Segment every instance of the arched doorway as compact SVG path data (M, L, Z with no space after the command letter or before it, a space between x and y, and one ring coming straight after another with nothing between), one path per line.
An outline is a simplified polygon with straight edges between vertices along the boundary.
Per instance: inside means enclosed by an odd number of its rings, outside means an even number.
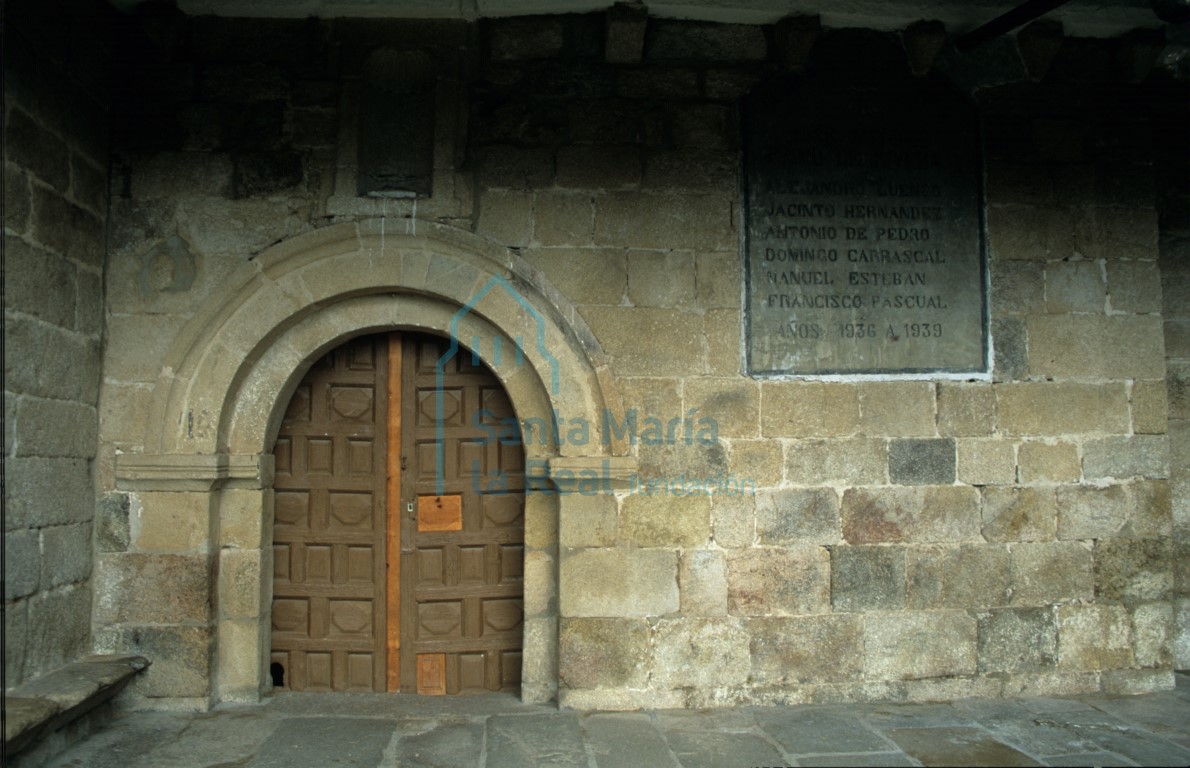
M325 354L304 375L284 413L275 445L273 553L274 566L270 666L275 685L295 690L396 691L433 695L519 690L522 656L525 492L524 454L510 400L500 381L477 357L436 335L394 332L356 337Z
M309 364L349 338L396 328L453 336L468 343L500 378L520 420L548 423L559 413L592 425L593 439L585 443L533 439L524 446L530 477L545 488L595 470L617 484L636 472L628 441L599 433L604 413L622 424L623 407L605 355L573 305L522 259L474 235L430 221L381 219L333 225L286 241L257 255L227 280L227 289L189 322L166 356L146 421L142 449L115 456L118 487L132 492L170 491L210 510L211 551L203 553L211 615L208 627L176 626L195 638L196 656L211 660L204 674L206 698L185 701L184 706L203 706L222 701L256 701L273 687L270 672L272 587L273 449L283 411ZM558 690L559 622L565 597L560 586L566 568L559 547L560 520L582 511L579 496L535 492L526 499L522 700L539 703L555 699ZM113 601L167 584L144 579L113 591ZM524 353L496 355L496 347Z

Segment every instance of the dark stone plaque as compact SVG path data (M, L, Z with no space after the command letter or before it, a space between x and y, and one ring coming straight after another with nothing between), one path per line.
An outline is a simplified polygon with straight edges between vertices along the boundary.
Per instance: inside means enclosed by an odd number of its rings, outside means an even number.
M972 105L940 84L910 83L904 86L864 89L805 84L772 86L750 95L745 113L745 284L746 366L753 375L978 372L987 371L987 297L982 214L982 170L978 122Z

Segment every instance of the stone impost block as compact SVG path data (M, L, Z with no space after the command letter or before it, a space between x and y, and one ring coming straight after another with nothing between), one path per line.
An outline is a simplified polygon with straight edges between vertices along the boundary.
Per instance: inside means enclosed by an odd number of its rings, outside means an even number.
M1056 664L1058 656L1058 636L1055 609L1049 607L1039 608L1011 608L995 609L978 613L978 669L980 673L1013 673L1052 670Z
M1104 670L1131 667L1134 661L1132 628L1129 614L1124 606L1089 604L1058 605L1059 651L1058 668L1066 670Z
M683 618L676 619L660 619L653 626L653 661L650 681L659 688L710 688L742 685L747 679L750 671L749 634L738 619L724 618Z
M730 475L751 481L757 489L781 484L783 473L783 448L779 441L768 439L759 440L731 440L729 446L728 466Z
M684 376L692 370L700 372L703 368L702 320L700 316L673 309L588 306L580 310L604 349L612 358L614 367L620 375Z
M1089 481L1117 478L1143 477L1157 479L1169 477L1169 442L1165 435L1132 435L1089 439L1083 443L1083 476Z
M594 242L601 246L657 249L720 250L734 248L736 238L731 198L725 196L684 194L660 195L623 192L614 192L596 198Z
M831 606L835 612L904 609L906 602L906 551L901 547L869 546L838 546L831 549Z
M727 614L727 591L726 558L721 550L689 550L681 555L679 571L679 581L681 604L681 611L684 616L721 616Z
M647 547L696 547L707 543L710 533L710 497L705 495L687 496L632 494L623 499L620 515L620 535L622 540L636 546Z
M978 540L980 536L979 491L975 488L962 486L923 486L911 488L860 489L852 488L845 491L842 504L842 522L844 539L850 544L868 544L902 542L913 543L953 543Z
M1065 483L1076 482L1082 477L1082 469L1077 447L1074 443L1061 441L1025 441L1020 444L1017 451L1017 459L1021 484L1027 485L1041 483Z
M836 490L829 488L809 489L779 489L759 492L756 497L756 531L759 543L763 545L776 545L800 543L809 543L827 545L838 543L841 539L840 503Z
M694 417L698 419L713 419L720 437L757 437L759 433L760 389L754 382L745 379L691 378L684 383L685 409L699 409Z
M95 593L95 622L99 624L178 624L205 622L210 619L212 597L211 558L207 556L194 556L154 554L114 553L99 555L93 580Z
M560 498L559 529L559 544L564 547L602 547L615 545L617 531L617 504L614 495L605 495L568 494Z
M761 413L762 434L767 437L839 437L855 433L859 424L859 393L856 385L830 382L767 382L761 385L762 400Z
M938 434L944 437L978 437L991 435L995 424L995 399L992 387L985 384L959 384L943 383L938 386L937 399L937 426Z
M563 617L636 617L666 615L680 610L677 553L671 550L649 549L589 549L563 553L560 568L560 612Z
M1057 488L1058 520L1057 534L1059 539L1102 539L1120 535L1128 519L1128 498L1127 489L1119 484L1102 487L1079 485L1075 486L1061 486Z
M871 613L866 616L864 629L865 677L870 680L908 680L974 674L976 670L977 648L977 621L965 611L907 611L886 613Z
M713 537L716 544L725 548L736 548L752 546L755 539L755 515L756 499L752 496L731 496L715 495L712 500L712 521Z
M1031 317L1027 324L1029 343L1029 370L1032 375L1063 377L1091 377L1109 379L1140 378L1160 378L1165 369L1161 319L1157 316L1111 315L1056 315Z
M1011 604L1015 606L1040 606L1076 599L1090 599L1093 594L1093 580L1092 553L1090 547L1080 542L1039 542L1015 544L1010 547L1011 591Z
M593 222L593 207L589 194L562 192L538 192L534 198L533 219L533 230L534 240L541 246L585 246L591 242Z
M1106 433L1125 433L1129 424L1127 393L1123 382L1099 384L1068 382L1023 382L1002 385L996 388L997 402L997 418L999 429L1008 434L1054 436L1069 434ZM1113 375L1122 376L1126 374L1118 368Z
M1082 209L1074 227L1075 249L1085 257L1093 259L1104 259L1110 262L1122 260L1151 260L1156 258L1158 243L1158 230L1157 211L1152 208L1113 207L1089 207Z
M1104 313L1106 308L1106 290L1102 263L1095 261L1067 261L1046 264L1045 273L1046 311L1051 314L1073 313Z
M813 546L784 548L755 548L731 550L727 554L728 598L729 613L736 616L784 616L828 612L830 602L830 574L829 553L825 548Z
M691 309L696 308L696 278L694 266L694 254L680 251L673 252L641 251L632 250L627 253L628 273L628 299L635 306L672 307Z
M995 261L1014 260L1029 260L1046 261L1067 259L1072 255L1074 248L1074 222L1072 210L1064 208L1037 208L1020 206L992 205L988 209L988 229L990 250ZM1007 176L1007 172L1000 172L1001 177Z
M785 446L785 477L790 482L809 485L834 484L848 485L881 484L887 482L887 441L875 438L845 438L837 440L803 440L789 441Z
M889 474L890 482L901 485L943 485L953 483L956 477L956 461L955 440L951 438L925 438L921 439L894 439L889 442Z
M1105 539L1094 543L1094 559L1095 595L1100 601L1132 604L1143 601L1170 600L1173 585L1172 544L1168 539Z
M1173 604L1168 602L1140 604L1131 609L1135 657L1137 665L1150 668L1155 667L1169 669L1173 663L1173 648L1175 629Z
M211 495L204 493L140 492L133 499L130 519L132 548L139 551L182 554L205 552L210 545L211 519Z
M1017 480L1016 446L1011 442L999 439L961 438L956 440L956 475L958 482L978 486L1011 484Z
M652 653L649 640L650 631L647 622L639 619L595 618L568 619L563 618L559 637L560 679L562 687L572 689L610 687L640 688L646 686Z
M812 683L838 683L856 681L862 678L864 661L863 636L863 618L860 614L838 613L790 618L759 618L747 620L746 626L751 637L752 678L760 685L782 685Z
M1133 383L1131 394L1132 429L1135 434L1163 434L1167 432L1168 413L1165 380L1141 380Z
M989 487L982 490L982 533L986 540L996 542L1051 541L1055 538L1057 518L1056 493L1052 488Z
M1010 593L1010 556L1007 546L998 544L975 544L952 547L931 546L910 548L907 555L907 604L910 609L928 609L990 607L1008 605Z
M605 59L608 63L619 64L638 64L642 60L648 15L647 9L642 5L634 5L626 3L618 3L608 10L606 22Z
M859 432L866 435L900 437L931 437L936 434L935 415L935 387L931 382L872 382L859 385L859 403L860 409Z

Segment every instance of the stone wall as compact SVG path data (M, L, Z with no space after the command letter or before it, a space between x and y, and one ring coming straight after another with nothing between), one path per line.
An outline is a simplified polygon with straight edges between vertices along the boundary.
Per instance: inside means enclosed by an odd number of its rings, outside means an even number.
M5 325L4 572L5 584L5 681L11 687L89 652L94 494L92 467L97 438L107 214L107 41L108 17L99 3L8 3L5 20L4 185Z
M680 420L692 411L717 420L717 441L628 444L639 481L655 492L565 496L555 531L536 532L555 585L525 599L558 617L558 701L573 707L700 706L741 702L928 698L1148 690L1172 685L1173 549L1164 341L1156 207L1148 120L1132 69L1087 69L1111 45L1113 62L1132 62L1112 44L1058 38L1043 71L1008 38L966 59L946 49L937 68L977 99L984 114L994 370L989 380L757 380L740 373L740 98L770 75L846 62L862 78L868 45L808 22L770 27L648 20L627 13L456 23L275 22L157 17L137 21L122 44L133 86L117 138L104 383L100 403L96 642L100 649L142 652L155 662L138 686L142 695L200 702L213 697L217 668L214 573L224 580L220 525L207 496L117 487L115 455L155 451L152 435L183 426L152 422L194 317L224 302L235 312L232 280L270 246L332 224L366 220L369 232L417 233L417 220L457 228L509 252L520 270L536 273L589 333L585 347L609 362L604 389L643 416ZM432 197L416 200L355 197L355 113L363 55L378 45L431 51L439 70ZM270 570L266 556L234 566L246 596L265 601ZM283 290L275 313L313 310L310 286ZM687 493L683 477L733 478L724 493ZM197 411L185 429L208 431L221 415ZM879 45L904 57L899 35L877 35Z
M1174 669L1190 669L1190 156L1181 127L1187 124L1187 107L1184 103L1162 114L1156 123L1155 146L1158 162L1157 184L1159 205L1160 255L1167 372L1172 506L1174 531L1174 574L1175 620Z

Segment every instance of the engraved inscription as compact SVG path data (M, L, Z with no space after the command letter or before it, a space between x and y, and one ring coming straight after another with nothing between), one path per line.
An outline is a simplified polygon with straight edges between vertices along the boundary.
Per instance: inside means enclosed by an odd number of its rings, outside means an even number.
M973 111L964 100L937 87L922 86L920 93L845 90L841 88L784 87L777 85L750 96L746 114L746 154L745 341L748 372L755 375L873 373L974 372L987 370L987 313L979 138Z

